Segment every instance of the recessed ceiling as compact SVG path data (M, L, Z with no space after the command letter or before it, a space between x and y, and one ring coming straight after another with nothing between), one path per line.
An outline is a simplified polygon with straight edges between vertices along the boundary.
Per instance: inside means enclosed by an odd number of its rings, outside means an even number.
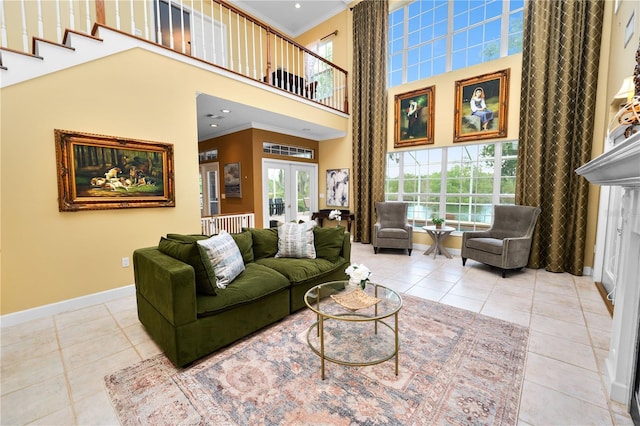
M250 128L261 129L318 141L338 138L347 135L344 131L324 126L318 124L265 110L202 93L197 95L197 106L198 138L199 142ZM211 127L212 123L218 127ZM223 110L230 110L224 113Z
M230 0L229 3L253 16L266 24L291 37L296 37L346 9L348 4L353 0ZM298 8L294 7L297 3L301 6Z

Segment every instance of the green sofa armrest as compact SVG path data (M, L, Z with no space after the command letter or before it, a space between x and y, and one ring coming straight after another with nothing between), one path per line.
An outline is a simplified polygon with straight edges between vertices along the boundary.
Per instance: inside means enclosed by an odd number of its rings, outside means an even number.
M196 302L195 273L192 267L159 251L156 247L136 249L133 254L135 285L138 297L143 297L170 323L176 327L196 321Z

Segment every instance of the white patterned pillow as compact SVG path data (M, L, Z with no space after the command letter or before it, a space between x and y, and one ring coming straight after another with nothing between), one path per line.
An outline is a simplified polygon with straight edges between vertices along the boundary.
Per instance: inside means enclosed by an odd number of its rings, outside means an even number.
M316 255L313 230L315 223L311 222L300 223L300 224L288 222L278 227L278 251L274 257L301 258L308 258L315 259Z
M243 272L245 268L242 256L234 239L230 234L223 230L219 234L205 240L198 240L197 243L203 247L215 272L218 287L223 289L235 279L239 275Z

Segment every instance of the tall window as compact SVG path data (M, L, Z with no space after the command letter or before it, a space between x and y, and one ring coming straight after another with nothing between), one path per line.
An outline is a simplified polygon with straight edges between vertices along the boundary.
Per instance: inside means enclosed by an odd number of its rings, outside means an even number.
M516 53L522 51L523 0L415 0L405 6L391 12L389 16L389 33L388 86L390 87L473 65Z
M515 204L515 179L517 156L517 141L508 142L458 146L388 153L387 159L385 197L386 201L407 201L409 205L409 219L414 227L426 226L433 215L446 218L446 223L460 231L482 229L488 228L492 222L493 204Z
M333 84L334 72L333 67L322 61L310 55L307 55L307 65L306 69L308 70L307 80L314 84L316 81L315 100L321 100L330 97L333 92ZM320 56L330 62L333 60L332 52L333 52L332 40L317 42L307 48Z

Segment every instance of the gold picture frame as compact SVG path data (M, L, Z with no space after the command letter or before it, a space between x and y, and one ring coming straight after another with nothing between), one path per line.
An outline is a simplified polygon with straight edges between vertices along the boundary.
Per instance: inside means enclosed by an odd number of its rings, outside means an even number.
M498 138L507 136L508 92L510 69L499 71L455 82L454 142L463 142L475 140Z
M54 129L57 169L59 212L71 211L151 207L175 207L173 144L169 144L79 132Z
M435 85L430 87L395 95L395 130L394 147L399 148L420 145L434 144L434 119Z

